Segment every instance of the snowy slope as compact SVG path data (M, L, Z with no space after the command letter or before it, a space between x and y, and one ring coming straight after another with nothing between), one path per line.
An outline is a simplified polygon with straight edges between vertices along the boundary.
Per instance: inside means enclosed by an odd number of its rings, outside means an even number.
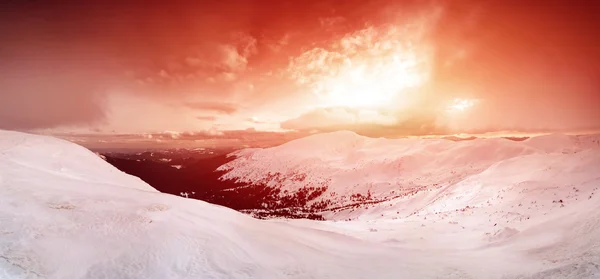
M600 153L599 136L580 136L550 135L533 138L523 141L513 141L501 138L479 139L467 141L453 141L441 139L376 139L364 137L348 131L326 134L320 134L297 140L272 148L243 150L233 153L238 158L218 168L229 172L221 178L253 183L261 183L293 191L309 186L327 186L327 191L315 201L330 200L332 208L355 204L357 200L352 198L352 194L371 195L371 201L390 200L407 204L406 199L418 195L418 202L430 202L442 193L446 195L453 188L478 179L488 186L486 192L500 190L496 178L506 178L501 182L502 187L534 181L545 181L552 184L553 176L571 175L562 167L546 170L552 163L561 162L585 174L581 182L597 179L600 175L597 159ZM413 211L425 204L408 206ZM488 201L481 196L476 202ZM507 169L505 175L496 170ZM470 192L475 191L473 187L467 186ZM307 177L304 179L293 179L298 177ZM338 215L337 219L347 217ZM274 173L281 175L273 178ZM328 216L334 220L337 216Z
M34 136L22 133L0 130L0 155L3 163L9 162L13 164L32 171L49 173L59 177L86 180L91 180L96 183L111 185L117 185L120 187L127 187L149 191L158 192L139 178L130 176L124 177L122 172L104 161L100 156L96 156L87 149L81 146L62 140L45 136Z
M484 226L489 217L479 207L456 216L457 224L446 221L431 208L405 218L368 218L347 222L296 220L257 220L229 209L194 200L159 193L139 180L114 169L93 153L73 144L45 137L0 131L0 278L599 278L600 212L598 194L585 201L566 205L550 204L563 212L544 215L547 219L536 220L527 226L517 227L511 223ZM576 176L563 178L554 177L558 183L564 180L574 181L582 196L599 184L598 180L590 181L586 171L590 164L598 164L596 149L588 149L572 155L583 163L575 166L557 156L553 162L553 167L568 167ZM461 186L466 192L470 186L465 181L438 195L450 207L445 209L447 216L451 208L461 207ZM499 172L508 179L514 171L508 163L488 168L489 173ZM481 199L486 192L478 190L464 195L473 200ZM362 161L371 154L364 153L353 160ZM480 171L480 180L488 179L485 171ZM350 139L344 146L353 146L358 143ZM526 156L543 156L536 151ZM498 229L486 236L486 230ZM538 187L533 182L526 187ZM335 154L325 159L332 160Z

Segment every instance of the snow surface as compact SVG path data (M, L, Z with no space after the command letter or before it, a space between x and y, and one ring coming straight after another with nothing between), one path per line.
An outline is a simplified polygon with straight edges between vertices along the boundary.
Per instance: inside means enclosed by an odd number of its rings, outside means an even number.
M91 152L74 144L51 138L0 130L0 278L598 278L600 274L600 200L597 193L600 161L598 150L585 140L571 146L542 146L534 141L505 148L498 140L471 142L476 150L486 154L478 166L488 166L483 170L470 172L457 182L417 196L398 198L392 206L386 203L365 210L354 221L258 220L229 209L199 201L160 193L140 180L117 170ZM471 161L468 145L438 141L365 139L349 133L336 133L297 141L273 149L240 151L247 163L255 164L258 172L264 164L277 169L276 163L296 166L299 161L314 162L306 169L325 176L324 169L334 170L347 176L357 165L376 171L369 159L389 164L384 158L400 154L412 156L402 174L434 172L436 162L444 169ZM397 218L385 215L402 209L419 213ZM382 180L397 177L380 171L370 176L372 180L380 176ZM297 148L314 148L313 157L305 156ZM242 173L243 167L236 164L232 173ZM546 199L563 199L563 203L550 203ZM335 214L349 215L354 213L336 212L329 219L336 219ZM437 155L422 158L420 152ZM333 142L341 143L332 148L326 145ZM516 203L524 204L512 210Z

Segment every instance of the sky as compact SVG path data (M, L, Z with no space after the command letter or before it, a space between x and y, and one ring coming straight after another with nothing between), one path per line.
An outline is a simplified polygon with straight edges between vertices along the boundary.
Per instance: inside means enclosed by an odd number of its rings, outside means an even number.
M596 29L600 24L600 3L596 1L445 1L333 0L277 1L225 0L221 1L150 1L140 4L135 1L59 1L4 1L0 7L0 128L45 133L162 136L169 138L225 139L273 135L279 139L286 138L282 133L299 136L316 132L351 130L367 136L384 137L515 132L530 133L595 131L600 129L600 36Z

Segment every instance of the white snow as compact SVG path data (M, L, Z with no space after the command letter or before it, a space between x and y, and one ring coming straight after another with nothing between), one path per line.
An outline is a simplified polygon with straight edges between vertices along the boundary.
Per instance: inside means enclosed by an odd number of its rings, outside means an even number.
M347 133L320 135L321 139L309 138L271 149L241 150L242 159L233 164L233 174L248 172L241 162L255 165L257 173L266 168L300 167L301 161L316 177L329 175L333 179L357 179L359 190L367 186L360 184L379 179L383 182L405 175L409 181L429 172L428 183L441 179L451 179L444 186L409 197L398 198L361 211L355 221L258 220L226 208L191 199L158 193L142 181L117 170L86 149L62 140L13 132L0 131L0 278L598 278L600 274L600 200L598 192L600 163L598 148L580 141L570 147L541 146L533 141L515 145L494 139L472 141L472 145L435 140L398 140L368 139ZM335 219L357 213L339 212L327 217ZM454 175L444 174L443 168L457 169ZM398 211L409 212L419 209L417 214L402 214L392 217ZM462 165L471 163L478 167L473 171ZM378 187L385 184L374 184L370 188L380 194ZM562 199L564 203L552 203L549 199ZM336 187L341 192L343 184L339 181Z
M96 152L95 153L95 154L105 161L107 160L106 156L101 154L102 153Z
M29 170L32 176L38 177L37 173L44 173L66 179L79 180L107 185L113 185L121 187L126 187L156 192L156 190L137 177L129 176L123 176L122 172L107 163L101 158L82 146L76 145L70 142L46 136L35 136L27 134L0 130L0 161L3 165L2 170L9 170L8 164L14 168L18 166L24 170Z

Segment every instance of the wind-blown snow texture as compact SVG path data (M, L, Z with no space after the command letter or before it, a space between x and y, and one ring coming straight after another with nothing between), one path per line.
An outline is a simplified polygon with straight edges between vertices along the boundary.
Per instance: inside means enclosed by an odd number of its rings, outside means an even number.
M307 180L331 179L327 190L348 193L369 187L375 196L388 195L387 181L406 183L398 186L448 182L409 196L401 196L368 208L346 209L329 213L328 219L355 218L349 222L297 220L257 220L229 209L199 201L159 193L138 179L120 172L84 148L56 139L0 130L0 278L470 278L594 278L600 275L600 200L598 196L600 158L594 137L578 138L558 136L534 139L518 144L495 139L458 143L439 140L398 140L368 139L349 133L335 133L305 138L273 149L241 151L237 160L224 167L233 168L229 176L241 175L248 181L272 171L300 170L308 175Z

